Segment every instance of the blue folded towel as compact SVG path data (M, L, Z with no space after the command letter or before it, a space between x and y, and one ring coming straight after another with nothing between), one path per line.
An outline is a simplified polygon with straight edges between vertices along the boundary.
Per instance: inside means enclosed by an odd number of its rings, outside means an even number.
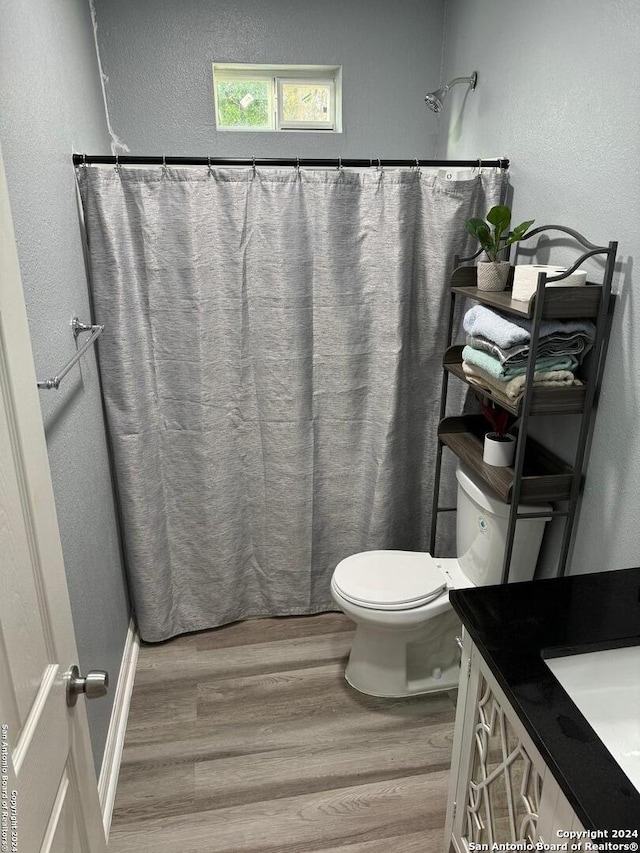
M526 344L530 339L531 320L503 315L482 305L476 305L466 312L463 321L464 330L471 336L481 336L503 348L507 348L520 344ZM540 337L559 334L573 335L577 333L584 334L586 339L592 343L595 338L595 325L588 320L567 320L547 319L541 321L540 332Z
M467 345L463 348L462 355L463 361L481 368L492 377L499 380L509 380L526 373L526 364L516 365L504 365L494 356L486 352ZM578 359L571 355L564 356L553 356L536 359L535 372L547 372L560 370L574 372L578 364Z

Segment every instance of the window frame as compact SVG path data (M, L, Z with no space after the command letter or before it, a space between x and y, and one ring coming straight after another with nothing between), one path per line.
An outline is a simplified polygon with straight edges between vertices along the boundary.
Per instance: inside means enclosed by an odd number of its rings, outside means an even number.
M265 132L342 133L342 66L296 65L262 65L214 62L212 66L213 78L214 108L216 130L222 132L260 133ZM270 82L269 107L270 126L221 125L217 84L221 81L244 80L259 82ZM330 86L330 116L326 122L305 122L283 121L282 114L282 84L298 82Z

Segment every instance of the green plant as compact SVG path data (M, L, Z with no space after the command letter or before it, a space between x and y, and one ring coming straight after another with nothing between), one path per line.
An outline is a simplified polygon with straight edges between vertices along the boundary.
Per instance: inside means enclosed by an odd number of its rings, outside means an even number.
M522 239L525 234L535 220L525 221L512 230L510 235L508 231L511 220L511 209L503 204L491 208L486 217L487 221L477 218L471 218L465 224L466 230L480 242L490 261L497 262L498 254L510 245ZM506 231L507 237L502 238ZM493 226L493 230L488 226Z

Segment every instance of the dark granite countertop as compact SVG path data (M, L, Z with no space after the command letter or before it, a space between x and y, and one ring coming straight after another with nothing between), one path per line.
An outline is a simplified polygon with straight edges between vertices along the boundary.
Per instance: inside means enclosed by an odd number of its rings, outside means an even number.
M451 603L534 742L585 829L640 829L640 795L547 666L543 658L640 644L640 568L553 579L450 591Z

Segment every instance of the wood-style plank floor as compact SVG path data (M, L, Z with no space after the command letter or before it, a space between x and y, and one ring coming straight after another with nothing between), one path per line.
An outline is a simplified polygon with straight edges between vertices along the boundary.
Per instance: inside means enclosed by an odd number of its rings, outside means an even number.
M378 699L358 693L344 681L343 674L353 634L353 624L343 614L329 613L316 616L253 620L141 648L108 849L117 853L441 853L454 718L454 703L448 694L402 699Z

